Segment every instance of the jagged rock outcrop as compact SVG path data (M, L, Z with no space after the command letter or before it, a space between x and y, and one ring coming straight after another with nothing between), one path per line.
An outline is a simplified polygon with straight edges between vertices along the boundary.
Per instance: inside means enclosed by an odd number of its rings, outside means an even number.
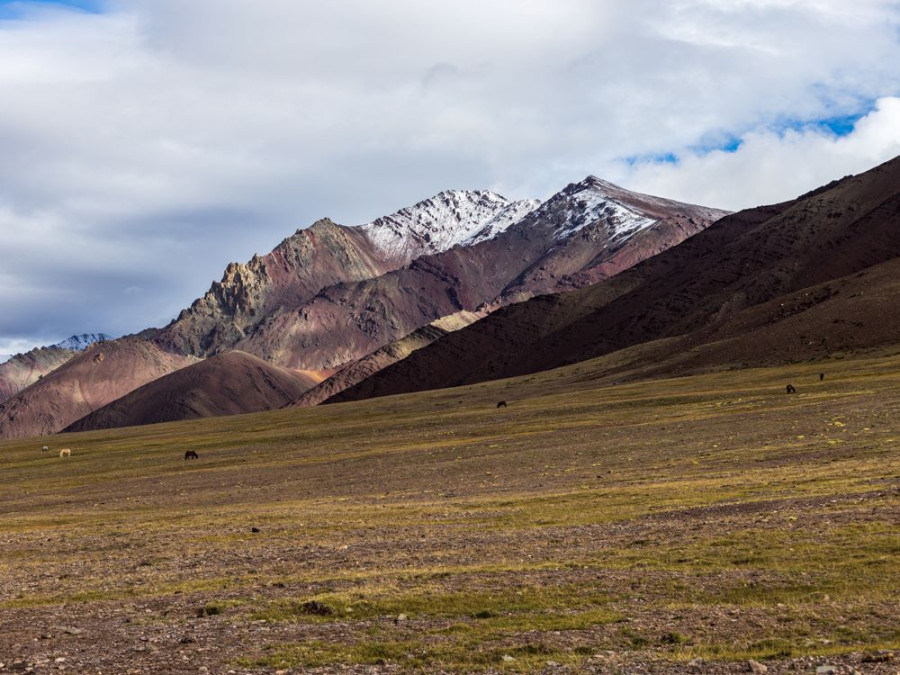
M232 263L226 269L221 281L213 284L208 292L154 338L158 344L171 351L199 356L207 356L230 348L240 348L291 367L296 364L278 358L243 341L257 331L262 323L282 313L293 310L310 301L324 288L375 278L404 266L420 255L439 253L452 247L503 230L537 205L534 201L513 202L488 191L448 191L366 225L355 227L340 226L327 219L320 220L307 229L298 231L265 256L255 256L246 264Z

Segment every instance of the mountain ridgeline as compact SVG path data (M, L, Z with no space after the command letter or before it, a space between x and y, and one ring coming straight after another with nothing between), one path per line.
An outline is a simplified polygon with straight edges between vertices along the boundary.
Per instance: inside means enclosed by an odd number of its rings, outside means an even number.
M19 436L54 433L68 427L81 429L255 411L288 404L309 405L378 380L384 367L405 364L454 338L456 330L468 336L495 313L505 316L512 308L557 303L556 294L594 287L605 298L636 281L616 283L622 272L682 244L728 214L723 211L630 192L593 176L568 186L545 201L511 201L490 191L447 191L365 225L348 227L323 219L285 239L268 254L228 265L221 280L163 329L93 347L100 360L68 357L49 377L32 383L0 407L0 435ZM177 371L200 360L237 351L238 357L221 359L176 377ZM168 399L178 401L163 414L152 410ZM504 348L498 345L488 359L505 359Z
M224 277L156 337L157 344L171 351L201 357L236 348L284 367L310 371L335 370L438 319L463 311L486 311L536 295L579 288L612 275L687 238L723 216L725 212L634 194L592 177L568 187L541 205L534 201L511 202L491 192L447 192L364 226L344 227L325 219L285 240L268 255L228 267Z
M615 369L644 377L818 359L897 343L900 330L900 198L900 162L900 157L858 176L851 176L789 202L747 210L725 217L695 236L605 281L568 294L548 295L503 308L464 330L450 334L329 399L329 403L460 385L536 372L621 351Z

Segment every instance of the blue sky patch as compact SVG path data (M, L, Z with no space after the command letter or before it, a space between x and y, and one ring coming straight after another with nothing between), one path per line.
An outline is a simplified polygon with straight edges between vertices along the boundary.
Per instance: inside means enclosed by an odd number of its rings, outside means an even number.
M22 17L30 9L46 6L60 6L91 13L101 13L105 4L104 0L0 0L0 19L14 19Z
M630 166L647 163L658 164L678 164L678 156L670 151L669 153L654 153L630 156L623 159Z

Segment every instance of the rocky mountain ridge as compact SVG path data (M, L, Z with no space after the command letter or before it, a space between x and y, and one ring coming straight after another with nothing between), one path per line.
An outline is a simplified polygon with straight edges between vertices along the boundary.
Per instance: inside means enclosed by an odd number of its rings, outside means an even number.
M335 402L466 384L540 371L633 348L644 372L668 374L828 357L833 351L878 347L896 343L900 302L892 274L900 258L900 162L898 158L857 176L850 176L789 202L751 209L727 216L689 239L605 281L567 294L547 295L504 308L465 329L446 336L329 400Z
M447 191L366 225L346 228L324 219L288 238L266 256L255 256L248 264L229 264L222 279L155 338L158 344L172 351L203 357L236 348L287 368L333 371L440 318L461 311L486 311L542 293L578 288L615 273L690 236L726 213L721 211L636 194L592 177L570 186L540 205L534 199L512 202L492 192Z

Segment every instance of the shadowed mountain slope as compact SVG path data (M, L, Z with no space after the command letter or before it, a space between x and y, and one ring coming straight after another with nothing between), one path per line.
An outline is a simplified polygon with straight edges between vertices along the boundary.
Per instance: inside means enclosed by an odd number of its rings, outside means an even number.
M350 364L312 388L290 403L290 407L308 407L316 405L336 394L362 381L383 369L405 358L411 353L428 345L451 332L461 329L482 318L483 314L468 312L459 313L437 320L417 330L403 338L386 345Z
M232 351L215 356L162 377L139 388L70 425L65 431L79 431L141 425L206 417L213 417L276 409L285 405L319 382L316 378L274 366L244 352Z
M466 329L447 336L334 398L330 402L458 385L539 371L584 360L652 340L685 336L683 340L669 341L656 358L674 357L700 345L728 339L743 344L744 356L752 361L795 358L791 354L822 355L820 349L787 350L800 340L774 308L761 306L778 298L777 308L818 304L817 299L841 291L829 283L893 260L900 254L900 157L863 174L843 179L788 203L748 210L726 217L685 242L597 285L567 294L545 296L505 308ZM748 331L767 329L771 351L762 354L759 343L748 340ZM889 283L878 286L884 294L883 313L900 310ZM708 365L734 360L725 352L714 358L707 352ZM834 323L830 331L833 341L855 341L833 332L843 324ZM892 338L890 333L872 332L870 342ZM878 279L889 280L880 270Z

